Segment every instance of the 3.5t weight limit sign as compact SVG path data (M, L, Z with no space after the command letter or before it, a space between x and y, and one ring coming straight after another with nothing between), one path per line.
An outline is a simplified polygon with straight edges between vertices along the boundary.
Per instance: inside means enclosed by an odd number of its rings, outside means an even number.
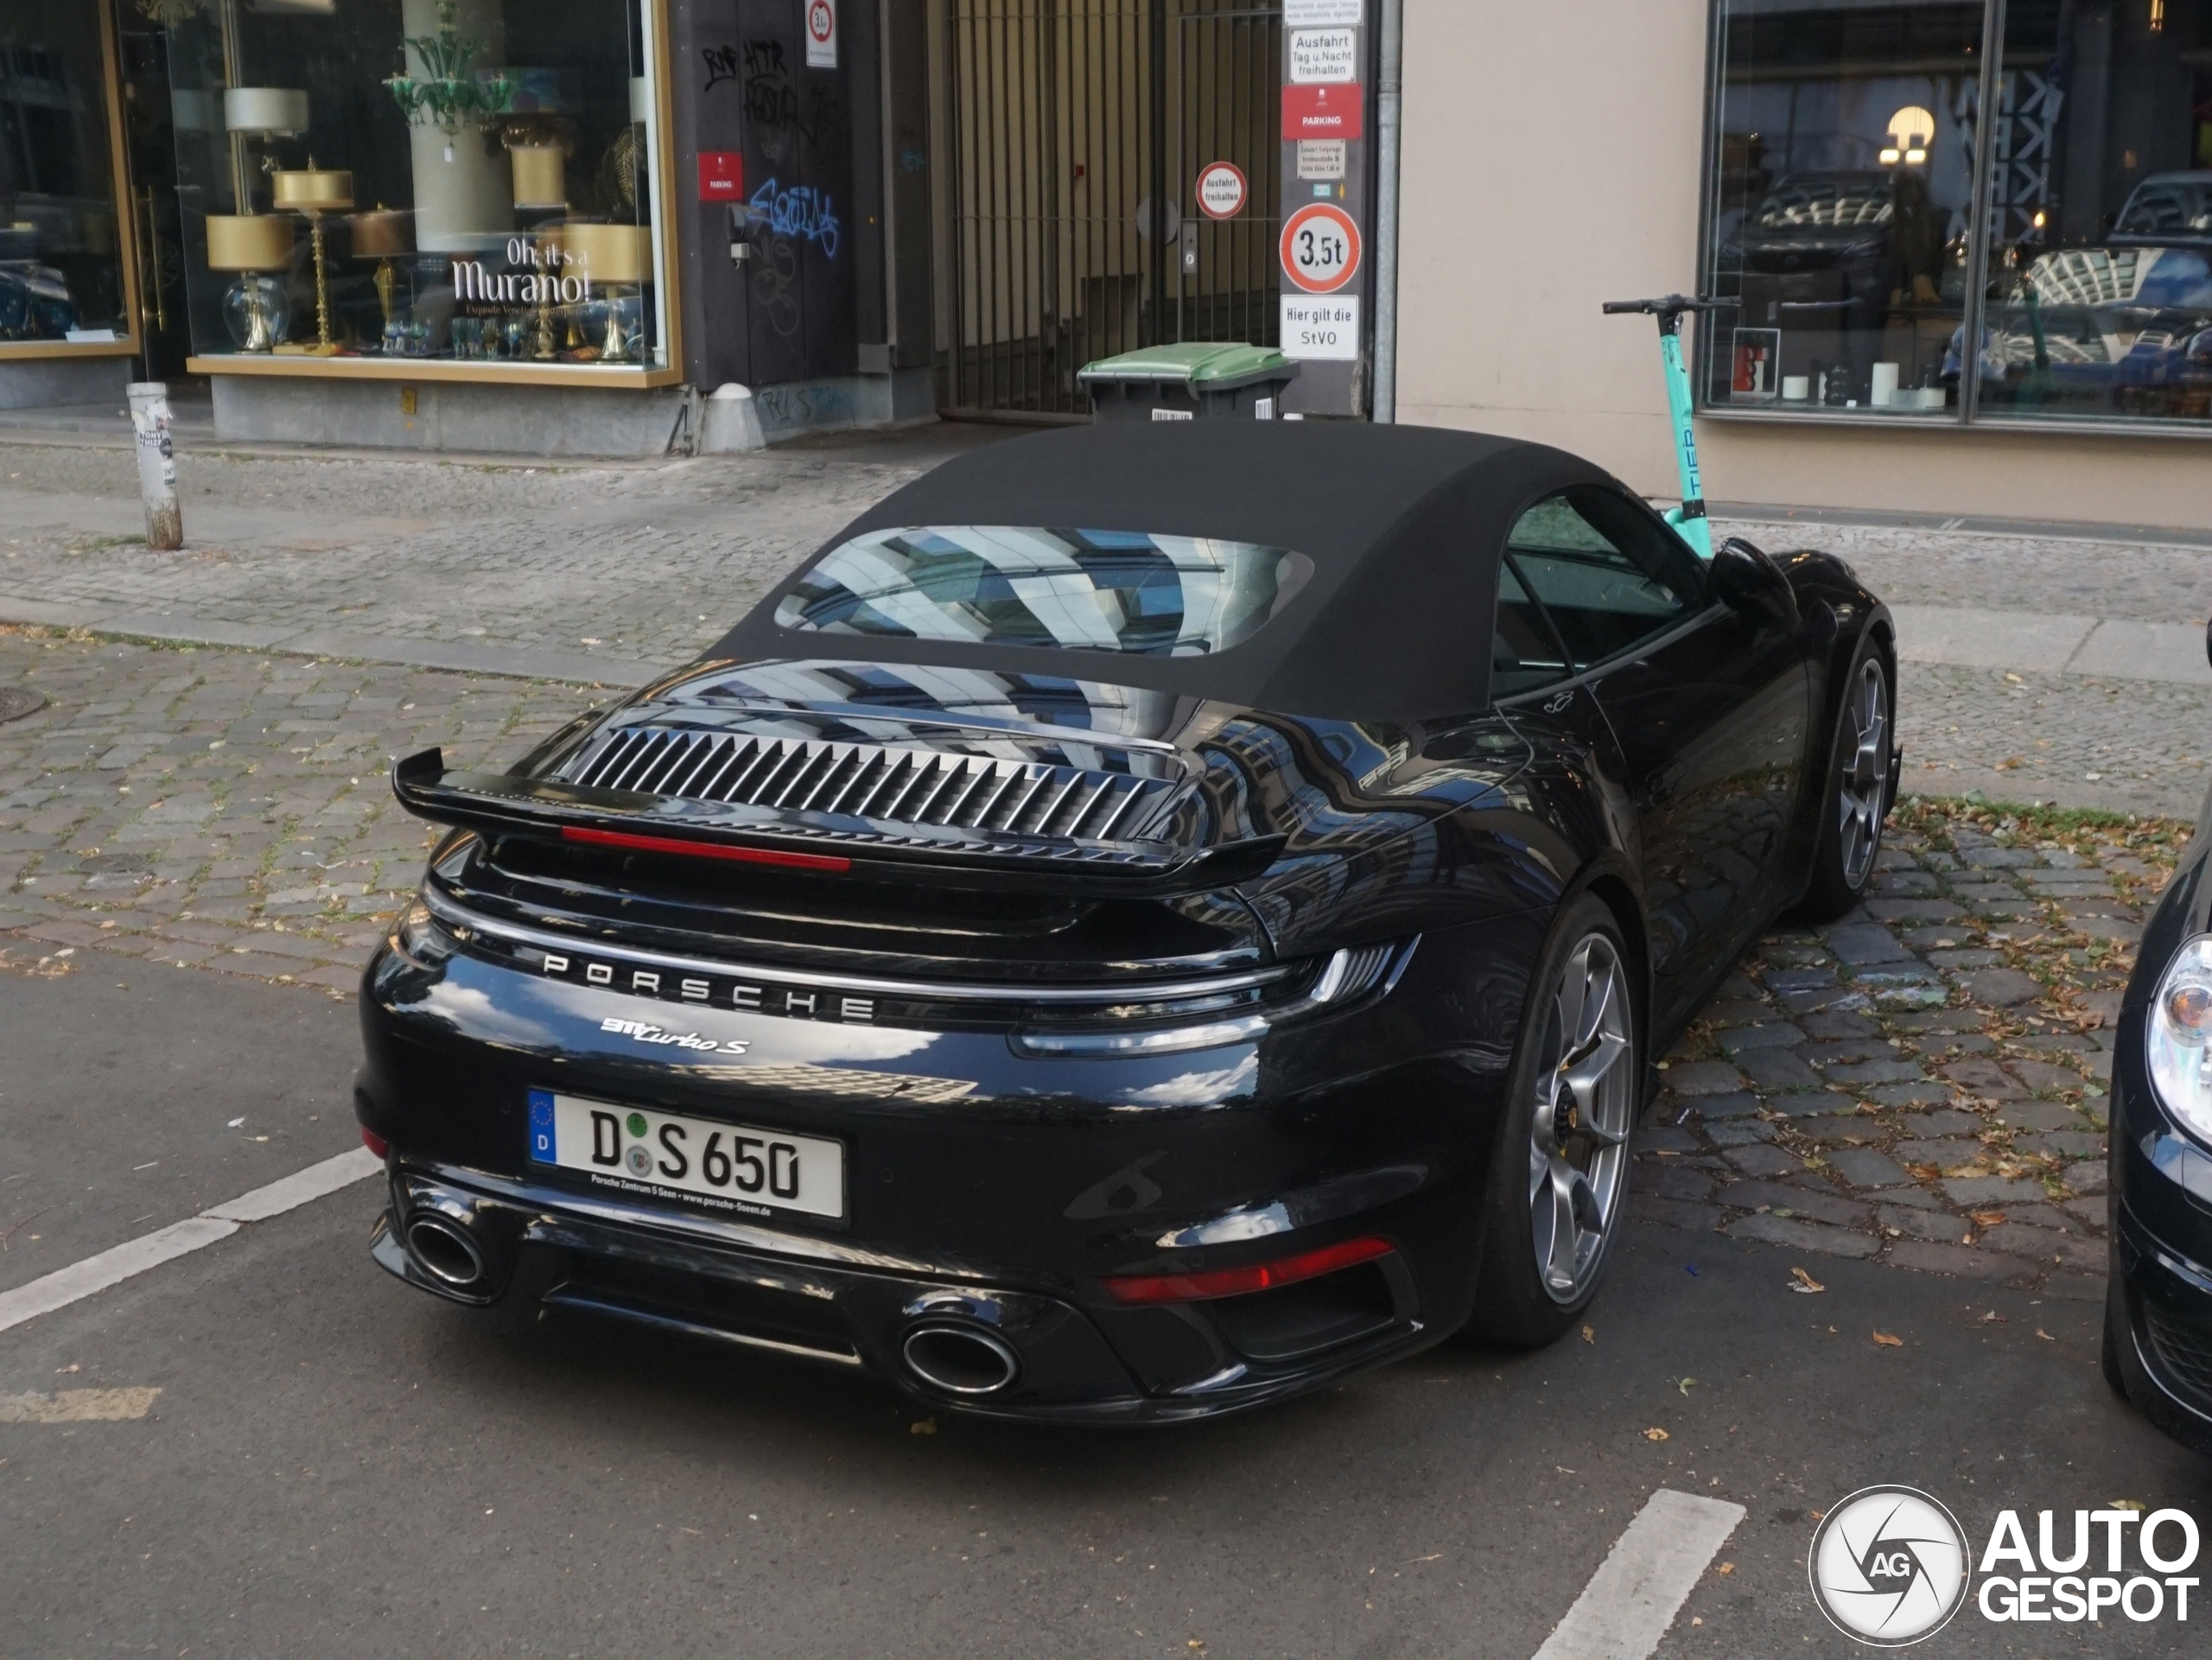
M1285 275L1299 288L1309 293L1329 294L1341 289L1357 274L1363 253L1360 230L1350 213L1334 203L1312 203L1294 213L1285 224L1281 240L1281 260Z

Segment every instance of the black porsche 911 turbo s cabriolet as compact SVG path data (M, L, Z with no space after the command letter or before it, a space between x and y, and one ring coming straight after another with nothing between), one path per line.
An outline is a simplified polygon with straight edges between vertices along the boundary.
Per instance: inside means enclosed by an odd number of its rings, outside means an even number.
M1410 1352L1466 1326L1524 1345L1554 1339L1594 1295L1624 1209L1630 1139L1660 1053L1756 931L1784 907L1838 914L1866 887L1895 779L1891 622L1840 561L1729 544L1707 566L1643 503L1598 468L1554 448L1441 429L1220 421L1077 429L999 443L948 462L862 515L692 665L569 726L503 774L448 772L435 750L399 762L394 788L411 811L447 827L419 894L365 970L358 1115L390 1178L375 1260L417 1288L507 1317L584 1309L880 1375L933 1405L1039 1421L1156 1423L1251 1406Z

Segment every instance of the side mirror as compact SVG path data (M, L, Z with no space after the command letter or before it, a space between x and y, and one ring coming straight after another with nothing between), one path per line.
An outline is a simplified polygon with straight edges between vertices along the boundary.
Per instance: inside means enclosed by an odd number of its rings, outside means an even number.
M1800 627L1801 615L1795 592L1785 575L1767 554L1745 540L1731 537L1716 550L1709 569L1715 594L1727 605L1740 613L1754 616L1789 633Z

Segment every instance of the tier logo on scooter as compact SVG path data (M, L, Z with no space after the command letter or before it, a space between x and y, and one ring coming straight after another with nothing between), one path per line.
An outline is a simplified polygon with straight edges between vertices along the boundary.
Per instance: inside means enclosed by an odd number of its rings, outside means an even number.
M1902 1647L1919 1642L1943 1628L1966 1600L1972 1563L1965 1535L1948 1509L1929 1496L1909 1487L1885 1485L1859 1490L1829 1510L1815 1536L1808 1556L1808 1578L1820 1609L1840 1631L1870 1646Z

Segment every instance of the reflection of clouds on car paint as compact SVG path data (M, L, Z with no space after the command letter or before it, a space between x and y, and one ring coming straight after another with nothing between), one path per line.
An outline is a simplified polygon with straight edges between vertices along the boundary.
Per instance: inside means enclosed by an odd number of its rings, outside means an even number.
M1217 1104L1253 1094L1257 1077L1257 1052L1249 1048L1233 1067L1182 1072L1155 1084L1117 1091L1121 1103L1134 1106L1198 1106Z
M456 983L449 980L441 980L427 989L421 1003L431 1016L444 1020L474 1038L524 1047L548 1048L556 1041L553 1027L505 1002L496 1001L482 989Z

